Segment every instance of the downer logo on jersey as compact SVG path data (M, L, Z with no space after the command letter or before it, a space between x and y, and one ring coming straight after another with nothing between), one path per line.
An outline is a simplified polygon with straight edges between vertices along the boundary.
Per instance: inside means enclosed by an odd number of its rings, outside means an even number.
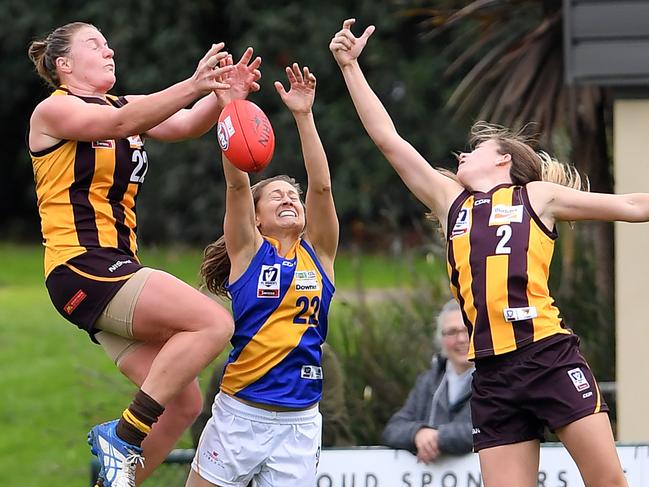
M257 295L258 298L275 298L279 297L280 289L280 277L281 273L279 263L272 266L266 265L262 265L260 273L258 278Z
M295 271L295 291L316 291L320 290L320 286L318 281L316 272L313 270L309 270L305 271Z

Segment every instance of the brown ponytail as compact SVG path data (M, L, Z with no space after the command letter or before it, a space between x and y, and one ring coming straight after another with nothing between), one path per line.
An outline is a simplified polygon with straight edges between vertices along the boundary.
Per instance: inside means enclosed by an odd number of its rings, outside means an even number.
M523 130L515 132L505 127L480 121L474 124L471 130L470 142L472 147L488 140L495 140L498 144L500 154L511 154L511 160L510 177L515 185L524 185L533 181L546 181L555 183L581 190L589 190L589 185L587 179L582 180L581 176L573 165L560 162L543 151L537 152L530 145L533 141L530 137L523 135Z
M33 63L39 76L47 82L51 87L56 88L61 84L58 73L56 69L56 59L60 57L64 57L69 55L71 41L74 34L83 27L91 27L97 29L93 25L81 22L73 22L57 28L41 40L36 40L31 42L28 48L28 56Z

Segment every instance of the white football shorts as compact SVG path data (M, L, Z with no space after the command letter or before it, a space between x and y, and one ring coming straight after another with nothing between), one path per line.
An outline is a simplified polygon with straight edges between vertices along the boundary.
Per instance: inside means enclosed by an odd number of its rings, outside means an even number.
M191 468L206 480L220 487L246 487L252 478L258 487L315 487L317 469L321 447L322 418L317 405L305 410L280 412L268 411L245 404L222 392L215 397L211 417L204 428Z

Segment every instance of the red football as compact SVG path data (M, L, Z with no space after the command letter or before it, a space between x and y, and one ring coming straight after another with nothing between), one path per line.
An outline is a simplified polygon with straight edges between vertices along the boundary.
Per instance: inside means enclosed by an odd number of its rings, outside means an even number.
M261 108L249 101L237 99L233 101L224 107L220 116L217 128L217 136L220 147L229 161L239 169L248 172L259 172L270 162L274 151L275 141L274 133L269 120Z

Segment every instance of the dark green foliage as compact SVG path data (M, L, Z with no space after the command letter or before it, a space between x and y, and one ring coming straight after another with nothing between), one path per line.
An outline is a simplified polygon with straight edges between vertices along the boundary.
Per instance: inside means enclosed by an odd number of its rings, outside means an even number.
M435 348L434 341L437 312L449 298L448 280L443 270L433 263L428 278L420 279L419 285L411 289L400 288L377 291L360 289L346 296L337 296L337 301L343 303L344 308L332 318L332 331L327 341L334 347L345 372L345 388L352 429L357 445L380 445L382 431L389 417L401 407L415 381L416 376L427 368Z
M250 97L268 113L277 135L276 156L261 177L287 172L306 182L295 124L274 90L273 80L285 81L284 67L293 61L310 67L318 78L318 91L314 114L330 160L337 204L343 226L360 219L377 226L390 221L406 227L418 224L425 209L413 199L363 131L327 45L345 17L356 16L359 20L358 31L373 22L378 28L362 58L368 77L392 114L400 131L435 165L453 165L451 151L462 147L466 125L459 131L442 108L451 88L441 73L451 61L443 48L448 39L441 38L439 43L420 44L415 25L399 16L398 5L370 0L322 2L313 0L299 2L234 0L227 2L200 0L182 3L166 0L110 3L36 0L30 3L6 1L0 5L0 18L15 20L3 21L1 66L4 82L0 116L5 128L5 176L0 183L2 222L16 236L38 239L38 226L31 168L24 141L31 109L49 92L34 72L26 53L29 40L42 37L55 27L74 20L88 21L100 28L115 51L118 81L113 94L138 94L156 91L192 75L198 60L213 42L224 41L236 58L250 44L263 59L261 91ZM219 149L212 132L200 140L167 145L150 140L147 144L151 166L138 202L140 236L144 242L186 242L203 244L221 234L224 193ZM345 231L342 236L343 244L349 236Z

